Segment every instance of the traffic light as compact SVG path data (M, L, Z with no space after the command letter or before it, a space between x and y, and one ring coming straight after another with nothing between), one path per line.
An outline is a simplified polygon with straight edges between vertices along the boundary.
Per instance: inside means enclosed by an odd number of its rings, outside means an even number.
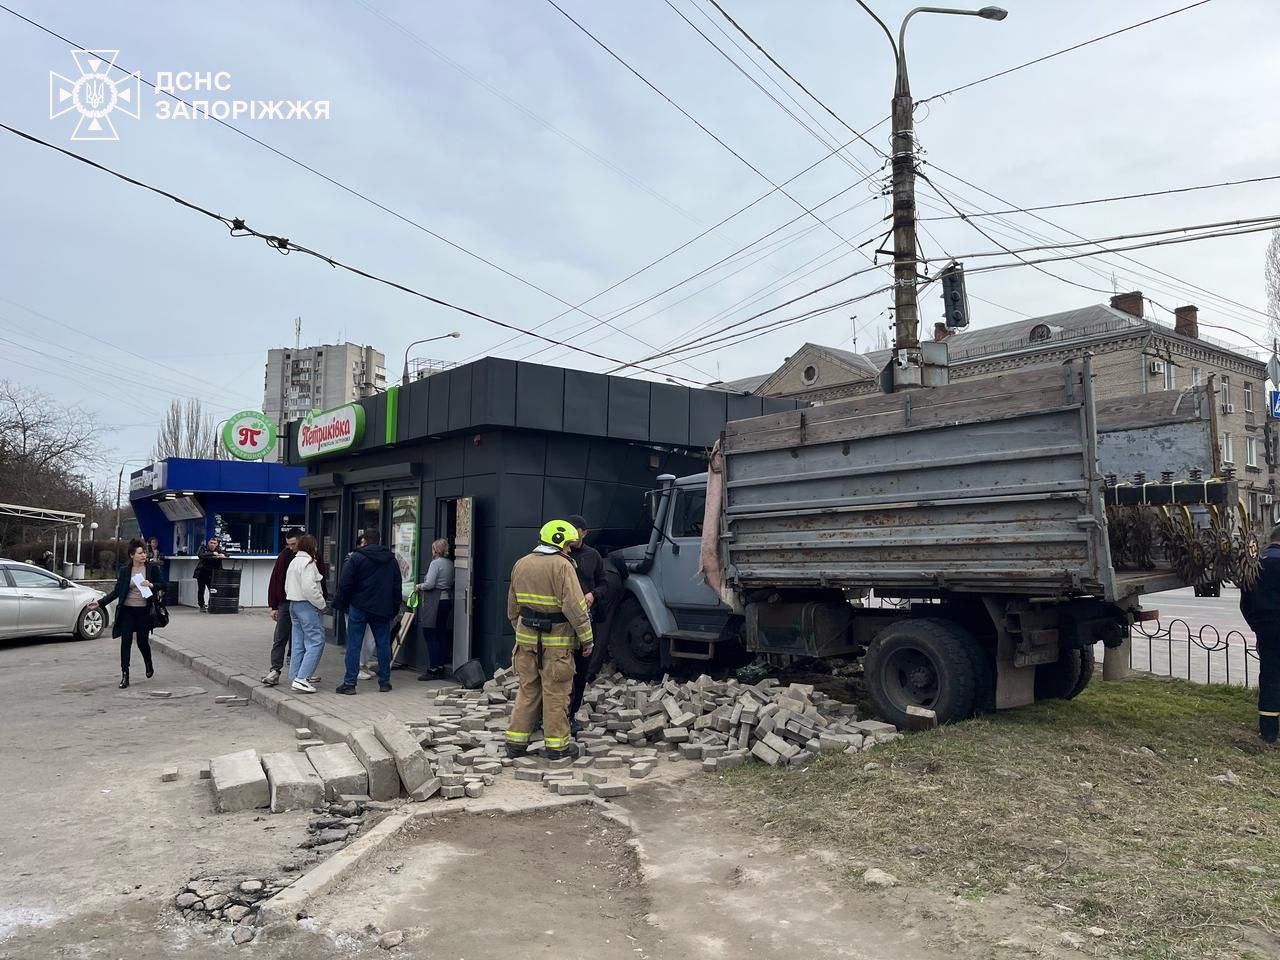
M944 305L944 320L947 327L954 328L968 327L969 323L969 310L965 285L963 265L957 262L953 262L944 268L940 275Z

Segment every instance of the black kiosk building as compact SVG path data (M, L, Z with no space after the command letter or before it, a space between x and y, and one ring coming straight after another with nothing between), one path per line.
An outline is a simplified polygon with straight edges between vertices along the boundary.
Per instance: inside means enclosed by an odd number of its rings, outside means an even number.
M580 512L593 527L592 543L602 550L646 541L649 525L645 495L662 472L682 475L704 471L707 454L726 421L794 408L796 402L738 395L489 357L426 377L367 399L290 424L284 441L289 463L308 467L301 484L308 496L307 520L335 579L359 532L377 528L399 558L406 593L425 571L434 538L450 541L458 577L454 601L454 663L476 656L489 671L509 662L513 635L504 613L509 574L514 562L534 545L542 522ZM420 663L415 630L406 644L402 660ZM329 627L341 639L341 619Z

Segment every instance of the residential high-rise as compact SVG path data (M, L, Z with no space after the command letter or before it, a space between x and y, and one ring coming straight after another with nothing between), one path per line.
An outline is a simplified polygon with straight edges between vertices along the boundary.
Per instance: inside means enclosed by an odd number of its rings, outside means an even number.
M264 381L264 413L279 426L304 417L311 411L328 409L386 390L385 355L371 347L348 343L288 348L275 348L268 351Z

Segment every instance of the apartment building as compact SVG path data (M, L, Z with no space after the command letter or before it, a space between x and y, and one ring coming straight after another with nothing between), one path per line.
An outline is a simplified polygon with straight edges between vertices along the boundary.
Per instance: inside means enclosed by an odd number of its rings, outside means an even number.
M364 398L386 390L385 355L371 347L349 343L288 348L275 348L268 351L264 380L264 412L279 426L305 417L310 411L327 409Z

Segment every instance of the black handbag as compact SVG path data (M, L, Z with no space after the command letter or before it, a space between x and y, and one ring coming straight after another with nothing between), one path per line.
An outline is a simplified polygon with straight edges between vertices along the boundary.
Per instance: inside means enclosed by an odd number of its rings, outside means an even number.
M148 612L151 630L160 629L167 627L170 621L170 615L166 605L158 598L152 598L148 605Z

